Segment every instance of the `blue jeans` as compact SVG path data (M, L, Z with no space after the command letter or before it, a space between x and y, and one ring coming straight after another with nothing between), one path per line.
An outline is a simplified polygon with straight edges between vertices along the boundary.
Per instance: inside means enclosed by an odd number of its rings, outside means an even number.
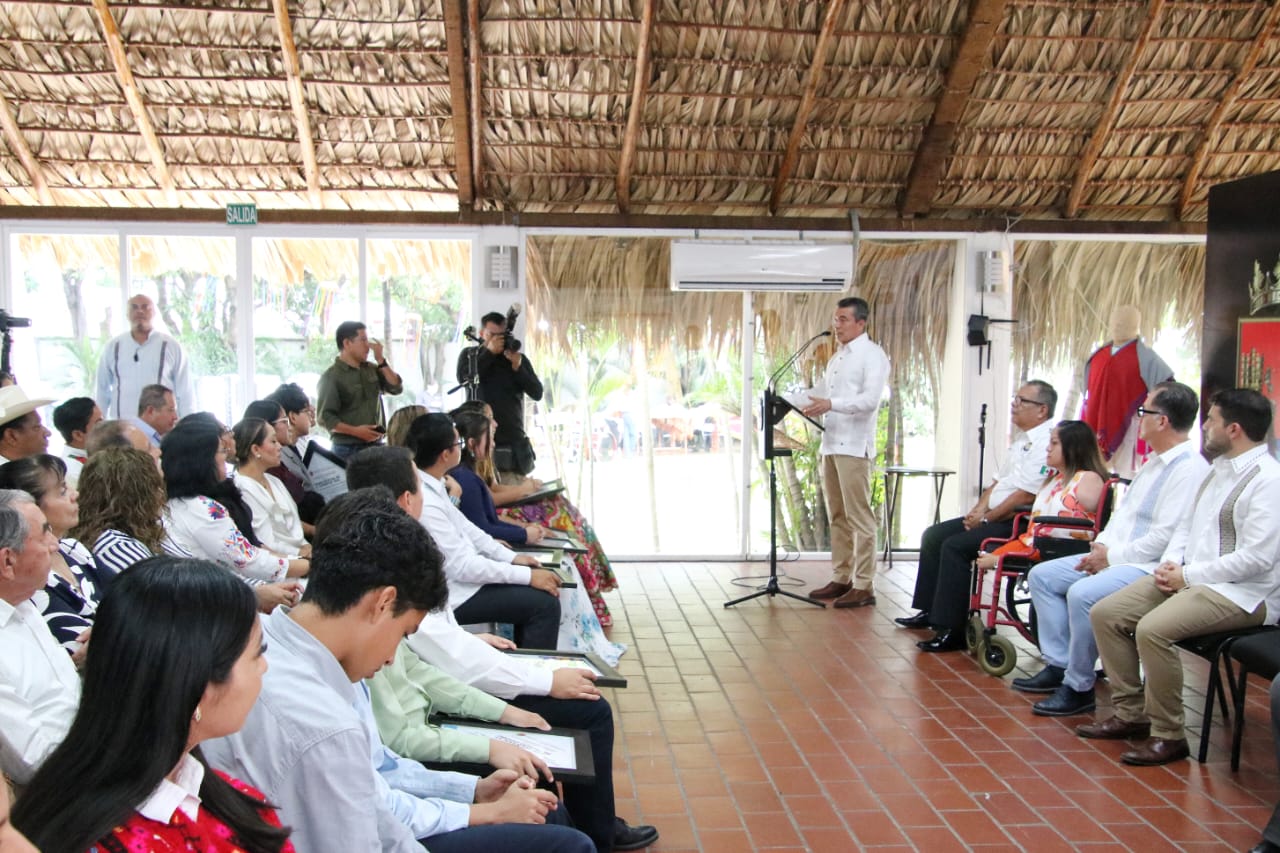
M1072 555L1036 564L1030 571L1028 582L1037 619L1039 647L1046 663L1066 669L1064 683L1073 690L1086 691L1092 688L1096 679L1095 664L1099 653L1088 613L1096 602L1147 574L1143 569L1128 565L1111 566L1091 576L1076 569L1085 555Z
M572 827L565 807L562 803L555 811L548 813L546 825L508 823L473 826L421 839L432 853L492 853L496 851L537 851L541 853L595 853L596 848L590 838Z

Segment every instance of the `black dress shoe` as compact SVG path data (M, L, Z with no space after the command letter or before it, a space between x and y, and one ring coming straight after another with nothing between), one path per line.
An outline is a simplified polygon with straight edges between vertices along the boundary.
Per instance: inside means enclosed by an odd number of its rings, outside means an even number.
M1047 665L1035 676L1014 678L1011 686L1018 691L1033 693L1053 693L1062 685L1065 673L1063 668L1052 665Z
M931 627L930 620L930 615L928 611L922 611L912 616L895 618L894 622L900 626L906 628L914 629L927 628Z
M956 651L966 648L962 630L956 629L944 629L936 633L934 637L928 640L917 642L917 647L923 651L933 653Z
M1095 693L1092 688L1086 691L1077 691L1062 683L1051 696L1033 705L1033 714L1041 716L1071 716L1086 713L1094 710L1096 706Z
M1263 839L1248 852L1251 853L1280 853L1280 845L1275 844L1265 839Z
M613 849L617 851L629 851L641 849L650 846L658 840L660 832L652 825L629 825L621 818L615 818L615 825Z

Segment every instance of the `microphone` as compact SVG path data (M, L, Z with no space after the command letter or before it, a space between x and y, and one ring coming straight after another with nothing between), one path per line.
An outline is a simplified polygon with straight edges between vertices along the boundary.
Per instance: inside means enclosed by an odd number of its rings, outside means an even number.
M135 363L139 362L139 355L137 351L136 350L133 356L133 360Z
M783 372L794 364L803 353L815 342L820 339L832 336L832 330L825 330L810 338L771 376L766 388L771 392L776 388L776 381Z

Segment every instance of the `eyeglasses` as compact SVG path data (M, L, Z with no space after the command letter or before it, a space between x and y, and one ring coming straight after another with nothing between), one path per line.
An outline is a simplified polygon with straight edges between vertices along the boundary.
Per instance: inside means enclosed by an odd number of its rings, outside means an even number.
M1139 406L1136 412L1139 417L1144 417L1148 415L1167 417L1166 413L1156 409L1150 409L1140 406Z
M1038 400L1033 399L1020 396L1015 394L1012 398L1012 402L1016 405L1033 405L1040 406L1046 404Z
M288 417L282 417L271 422L273 425L288 424Z
M461 447L465 446L465 439L459 437L454 443L455 446Z

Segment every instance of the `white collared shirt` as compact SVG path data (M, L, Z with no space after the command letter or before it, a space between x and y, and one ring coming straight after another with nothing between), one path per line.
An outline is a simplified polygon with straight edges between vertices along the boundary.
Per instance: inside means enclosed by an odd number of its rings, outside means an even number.
M1280 578L1277 571L1277 558L1280 554L1280 464L1269 453L1265 444L1230 459L1221 456L1214 461L1197 499L1191 503L1162 558L1182 565L1186 585L1201 584L1220 593L1246 612L1252 612L1262 601L1267 603L1266 621L1273 624L1280 615ZM1240 493L1228 518L1222 518L1226 500L1255 466L1259 469ZM1234 531L1234 543L1229 540L1230 531Z
M255 534L263 546L277 553L288 555L297 554L307 544L297 507L284 484L271 474L264 473L268 488L251 477L245 476L237 470L232 475L244 501L252 511L252 526Z
M827 364L823 380L814 393L830 398L832 408L823 418L822 455L841 455L875 458L876 417L888 378L890 363L882 348L870 340L866 332L840 346Z
M0 769L20 785L25 785L39 766L65 736L75 715L80 699L80 679L67 653L56 641L36 607L29 600L14 606L0 599Z
M138 401L142 388L150 384L161 384L173 391L179 413L185 415L197 410L188 362L179 343L172 336L154 330L140 346L128 331L108 342L101 354L96 379L97 393L95 398L107 418L135 418L138 414Z
M193 822L197 820L201 802L199 794L205 771L204 766L187 752L178 765L174 780L163 778L144 803L136 807L139 814L155 823L169 824L174 814L180 810Z
M454 506L442 481L419 470L422 485L423 509L419 520L429 533L444 557L444 568L448 583L450 610L460 606L486 583L528 585L532 576L530 567L513 564L516 554L480 530Z
M522 695L546 696L551 692L553 676L551 671L532 667L516 656L505 654L460 626L450 608L428 613L421 622L418 629L405 640L410 648L423 660L464 683L506 700Z
M1186 440L1162 453L1151 456L1135 475L1123 499L1117 506L1097 541L1108 547L1107 560L1110 565L1131 565L1149 573L1153 571L1209 468L1194 442Z
M1047 448L1053 425L1047 420L1025 432L1016 430L1005 457L998 470L993 489L987 505L993 509L1018 490L1037 495L1049 472L1046 462Z

